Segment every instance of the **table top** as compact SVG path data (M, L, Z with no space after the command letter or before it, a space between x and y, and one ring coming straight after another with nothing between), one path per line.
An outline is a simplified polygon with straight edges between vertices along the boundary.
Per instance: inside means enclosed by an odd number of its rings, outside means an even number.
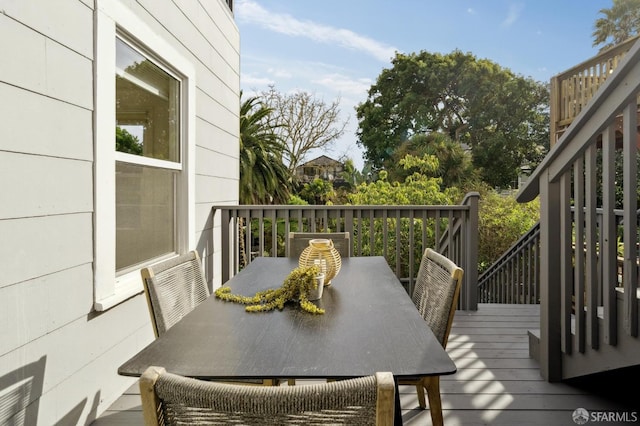
M342 267L330 286L325 288L321 300L313 302L327 311L321 315L308 314L296 304L287 304L284 309L258 313L246 313L244 305L222 301L213 295L117 370L120 375L140 376L149 365L161 366L176 374L206 379L289 378L346 378L370 375L378 371L390 371L398 378L420 375L443 375L455 373L456 367L419 314L413 303L383 257L351 257L342 259ZM279 287L291 270L297 266L297 259L259 257L228 282L232 292L249 296L260 290Z

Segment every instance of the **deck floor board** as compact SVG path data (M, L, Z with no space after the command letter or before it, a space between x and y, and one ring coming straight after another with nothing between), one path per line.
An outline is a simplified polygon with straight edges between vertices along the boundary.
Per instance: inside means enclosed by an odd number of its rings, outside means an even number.
M577 408L607 412L611 411L623 416L635 412L640 417L639 407L630 407L616 400L614 396L592 394L593 387L589 388L574 386L564 383L547 383L540 375L537 362L529 357L527 331L538 328L539 307L535 305L515 305L481 304L476 312L457 311L447 348L458 369L457 374L441 377L441 386L444 420L446 426L474 426L485 425L508 426L516 425L537 426L563 426L575 424L571 416ZM94 422L92 426L121 426L142 424L142 416L137 388L133 386ZM431 422L429 411L419 409L415 388L411 386L399 386L404 424L410 426L430 426ZM621 425L638 424L622 421L607 421L607 425Z

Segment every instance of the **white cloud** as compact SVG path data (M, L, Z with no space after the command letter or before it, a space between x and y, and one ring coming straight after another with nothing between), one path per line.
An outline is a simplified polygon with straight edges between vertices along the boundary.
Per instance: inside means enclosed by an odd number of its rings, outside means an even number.
M275 77L283 79L289 79L293 77L293 76L290 70L287 70L279 68L268 68L267 72Z
M508 11L507 16L502 23L502 27L509 27L513 25L519 18L524 8L524 3L510 3Z
M242 76L243 82L244 83L251 85L260 85L265 86L273 83L273 80L270 79L265 77L257 77L243 74Z
M313 83L326 87L343 95L354 95L359 98L363 98L366 97L367 93L371 86L372 82L368 79L352 79L346 76L338 74L328 74L312 80Z
M468 8L467 10L467 14L468 13L472 15L475 15L476 13L476 11L472 8Z
M336 44L346 49L360 51L386 63L394 56L397 49L393 47L346 29L327 26L307 20L303 21L289 15L270 12L252 0L240 0L235 3L234 12L237 20L253 23L269 30L294 37L305 37L319 43Z

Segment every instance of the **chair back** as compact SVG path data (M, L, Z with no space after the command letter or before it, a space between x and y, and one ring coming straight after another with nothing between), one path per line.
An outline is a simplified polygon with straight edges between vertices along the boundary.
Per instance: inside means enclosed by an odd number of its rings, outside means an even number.
M308 385L284 386L245 386L200 380L169 373L164 368L151 366L145 371L139 381L145 425L184 424L215 424L219 425L234 424L254 425L271 424L276 425L327 424L392 426L394 417L395 387L392 373L388 372L352 379Z
M290 232L288 238L288 257L299 257L304 249L308 247L310 239L329 239L333 241L335 247L342 258L350 257L350 236L349 232L321 232L317 233L305 232Z
M446 257L427 247L422 257L412 297L413 301L420 313L445 349L447 343L458 301L462 282L463 270L452 261Z
M161 262L142 269L141 272L146 296L154 332L157 337L165 332L210 295L197 251L193 250L187 253Z

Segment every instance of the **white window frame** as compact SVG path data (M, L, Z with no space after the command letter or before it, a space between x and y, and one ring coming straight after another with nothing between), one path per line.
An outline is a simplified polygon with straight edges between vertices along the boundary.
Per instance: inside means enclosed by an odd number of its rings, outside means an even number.
M96 6L95 34L94 101L94 310L104 311L144 291L139 269L116 277L115 263L116 253L115 162L125 154L115 152L115 135L116 119L115 115L116 35L120 36L140 49L147 56L171 69L181 79L180 128L181 159L182 169L178 177L176 205L177 251L183 253L195 247L195 96L196 90L194 65L190 62L118 0L98 0Z

